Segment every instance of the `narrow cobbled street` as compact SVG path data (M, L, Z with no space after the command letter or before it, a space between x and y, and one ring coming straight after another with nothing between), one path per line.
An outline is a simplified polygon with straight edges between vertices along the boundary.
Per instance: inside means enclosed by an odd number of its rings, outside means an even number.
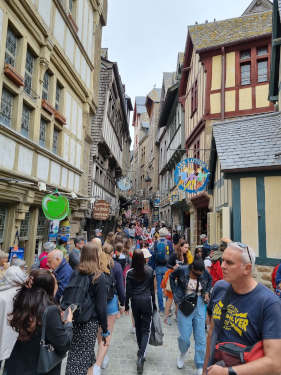
M144 375L172 375L177 374L190 375L194 373L193 360L194 352L193 339L192 341L192 345L187 356L184 369L178 370L176 365L176 361L178 353L177 337L178 333L176 322L172 318L172 326L163 325L164 335L164 345L159 347L148 346L144 368ZM135 335L130 333L131 329L130 319L126 316L123 316L116 321L112 342L109 351L110 361L107 369L102 371L102 375L131 375L136 374L136 357L137 347ZM64 367L63 365L63 370L61 375L65 374Z

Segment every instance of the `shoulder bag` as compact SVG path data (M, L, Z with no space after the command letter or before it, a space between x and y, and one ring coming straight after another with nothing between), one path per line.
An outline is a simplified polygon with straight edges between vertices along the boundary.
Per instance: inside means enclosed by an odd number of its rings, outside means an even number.
M196 291L188 295L185 295L179 306L180 311L187 317L192 314L192 313L196 307L197 303L198 295L199 283L199 279L197 279L197 282Z
M51 306L50 306L45 309L42 320L42 331L40 343L40 348L39 357L37 365L37 372L40 374L46 374L48 373L58 365L64 359L65 355L66 354L59 354L56 352L54 347L50 344L46 344L46 319L48 311L49 310Z
M224 363L224 367L230 367L250 362L258 359L264 357L263 343L264 342L260 341L255 344L251 346L247 346L239 343L233 342L219 342L219 340L223 327L227 311L227 307L229 303L232 292L232 287L230 286L226 292L223 301L222 300L223 305L221 313L221 317L218 328L217 333L215 333L216 340L215 341L215 348L213 356L214 360L213 363Z

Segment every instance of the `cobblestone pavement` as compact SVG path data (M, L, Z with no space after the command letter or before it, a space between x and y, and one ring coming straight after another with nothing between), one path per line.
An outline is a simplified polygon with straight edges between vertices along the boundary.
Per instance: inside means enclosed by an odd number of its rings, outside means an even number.
M147 351L143 375L172 375L176 374L189 375L193 375L195 371L193 363L194 353L194 341L192 341L191 347L186 358L185 367L181 370L177 369L176 362L178 353L177 340L178 332L176 323L174 319L172 319L172 326L163 325L164 333L164 345L160 347L154 347L149 345ZM123 316L116 321L109 353L110 361L107 369L102 371L102 375L136 375L136 361L137 345L135 335L131 333L130 334L131 326L130 318L127 316ZM64 368L63 370L61 375L64 375Z

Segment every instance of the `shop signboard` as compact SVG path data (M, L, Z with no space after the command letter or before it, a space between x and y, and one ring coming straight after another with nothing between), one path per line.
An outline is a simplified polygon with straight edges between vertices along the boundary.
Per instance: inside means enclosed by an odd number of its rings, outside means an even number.
M157 208L160 206L160 197L158 197L154 199L153 204L154 207Z
M132 184L131 180L127 177L123 177L121 178L117 181L117 185L119 189L119 190L124 191L129 191L131 189L132 185Z
M60 220L51 220L49 226L49 231L48 240L52 242L53 240L53 242L57 240L57 237L59 232Z
M103 200L100 200L95 202L93 212L93 219L98 220L100 220L104 221L108 219L110 214L110 205L107 201Z
M66 217L70 215L70 210L69 203L68 199L64 196L59 194L57 190L53 194L49 194L45 196L42 200L42 209L45 216L48 220L62 220L66 218Z
M10 247L9 255L8 260L9 262L13 261L11 260L15 258L22 259L23 261L24 257L24 248L20 248L17 246L12 246L14 247Z
M177 164L174 174L174 181L177 186L178 190L184 191L188 193L197 193L205 190L207 186L209 179L210 174L208 170L207 164L199 159L195 158L188 158Z

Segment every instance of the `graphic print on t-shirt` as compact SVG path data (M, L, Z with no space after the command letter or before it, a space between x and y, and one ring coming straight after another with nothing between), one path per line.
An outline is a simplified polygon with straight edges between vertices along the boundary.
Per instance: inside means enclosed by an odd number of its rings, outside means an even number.
M249 323L248 318L248 312L239 312L239 310L234 306L230 304L227 307L227 312L225 316L224 322L223 329L227 331L231 331L232 329L241 336L242 336L243 332L247 332L247 328ZM223 304L221 300L219 302L215 304L213 311L213 319L216 320L220 320L222 312Z

